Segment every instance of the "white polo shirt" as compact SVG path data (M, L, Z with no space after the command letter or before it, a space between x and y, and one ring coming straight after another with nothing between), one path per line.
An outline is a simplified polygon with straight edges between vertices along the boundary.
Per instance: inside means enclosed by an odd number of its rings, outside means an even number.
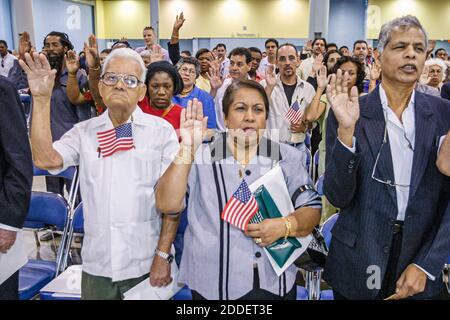
M9 72L12 67L13 67L14 61L15 60L17 60L17 58L11 54L8 53L4 56L6 57L2 57L0 54L0 75L6 77L8 77Z
M97 133L114 128L107 112L98 117L77 124L53 145L63 159L63 168L52 173L60 172L70 166L79 165L80 175L80 189L83 202L85 236L82 250L83 270L91 275L107 277L114 281L118 281L139 277L149 272L153 255L159 239L161 220L155 206L154 188L158 180L173 160L179 148L177 136L171 125L163 119L143 113L137 106L132 116L134 144L136 148L126 151L120 151L106 158L99 155L98 148Z

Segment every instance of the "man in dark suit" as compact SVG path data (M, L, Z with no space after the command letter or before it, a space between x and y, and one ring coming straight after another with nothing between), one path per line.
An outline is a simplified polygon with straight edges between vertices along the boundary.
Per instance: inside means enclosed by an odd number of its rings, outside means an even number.
M327 153L324 192L330 202L341 209L341 214L332 231L333 237L325 270L324 278L333 288L336 299L401 299L410 297L414 299L433 298L443 293L442 268L450 252L450 179L437 170L438 139L446 134L450 126L450 104L444 100L417 92L413 90L423 68L426 57L427 40L426 33L416 17L405 16L387 23L381 28L378 49L381 53L382 82L373 92L359 99L356 88L347 89L349 76L340 72L333 76L327 89L327 95L332 107L327 124Z
M12 84L4 77L0 77L0 189L0 255L6 253L15 243L17 231L21 228L28 210L30 200L32 180L33 173L31 152L28 139L25 118L19 97ZM0 300L13 299L18 299L18 271L0 285Z

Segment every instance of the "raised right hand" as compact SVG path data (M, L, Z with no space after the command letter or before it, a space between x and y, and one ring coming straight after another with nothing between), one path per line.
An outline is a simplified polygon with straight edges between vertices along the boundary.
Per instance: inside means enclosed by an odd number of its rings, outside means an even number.
M100 65L100 59L98 51L97 41L95 35L91 35L88 39L88 43L84 42L84 51L86 56L86 60L89 68L93 68L95 69L99 67Z
M184 14L182 11L179 16L177 14L174 24L173 29L179 31L183 25L186 19L184 18Z
M207 74L212 90L216 90L220 88L221 87L223 83L223 79L221 78L220 71L220 67L216 67L218 66L213 62L209 65L211 65Z
M272 88L276 86L277 80L275 73L275 65L272 64L268 64L265 75L266 82L268 87Z
M72 74L76 74L80 66L79 61L78 55L73 50L69 50L65 56L64 57L65 62L66 66L68 72Z
M336 74L331 76L330 82L327 87L327 98L330 103L339 125L339 128L345 130L354 129L355 125L359 118L360 114L358 95L358 91L356 86L352 87L349 94L348 87L349 76L347 72L342 76L342 70L339 69Z
M55 69L51 69L48 61L45 55L41 53L34 52L32 57L26 52L25 57L26 62L19 60L19 62L23 70L26 72L29 86L33 98L41 97L50 98L52 94L55 78L57 72Z
M189 148L194 152L195 152L205 139L207 135L207 123L208 117L203 117L203 107L201 102L195 98L189 101L187 107L182 110L180 118L180 130L181 146Z
M19 39L19 54L22 60L24 57L25 53L30 53L32 47L29 33L25 31L26 32L23 32Z

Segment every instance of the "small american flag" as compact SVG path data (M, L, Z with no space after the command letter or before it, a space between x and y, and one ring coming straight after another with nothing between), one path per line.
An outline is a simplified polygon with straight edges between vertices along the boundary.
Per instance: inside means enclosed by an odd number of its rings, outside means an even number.
M303 115L303 113L300 109L300 106L303 101L303 97L299 104L298 100L295 101L289 109L285 116L290 122L295 124L299 122Z
M221 214L221 218L226 221L240 229L245 231L250 220L258 211L258 206L256 200L252 194L245 180L242 181L237 190L230 199L225 206L224 210Z
M131 149L134 147L132 129L132 123L127 123L120 126L109 130L97 133L97 136L99 144L99 150L104 158L112 155L117 151L121 150L123 151Z

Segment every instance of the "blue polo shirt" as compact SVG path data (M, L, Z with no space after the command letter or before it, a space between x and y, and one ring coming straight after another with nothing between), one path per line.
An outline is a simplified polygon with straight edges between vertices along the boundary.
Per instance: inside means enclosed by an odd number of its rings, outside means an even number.
M200 89L195 85L193 89L187 96L183 97L179 95L173 97L172 102L177 104L185 108L186 108L189 100L193 100L195 98L202 102L203 106L203 110L204 116L208 116L207 128L212 129L217 129L214 101L210 94L205 91Z

